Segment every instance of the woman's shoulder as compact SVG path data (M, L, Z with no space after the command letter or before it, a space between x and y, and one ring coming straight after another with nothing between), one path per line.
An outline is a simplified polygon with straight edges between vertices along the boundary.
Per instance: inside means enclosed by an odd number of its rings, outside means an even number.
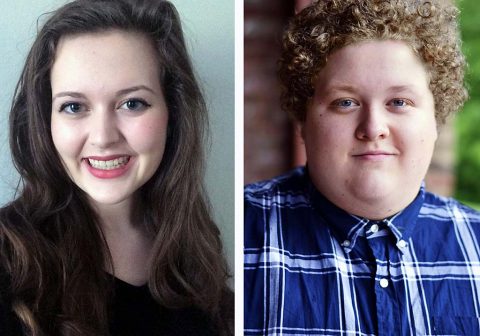
M13 310L10 288L10 278L8 274L4 269L3 265L0 265L0 335L5 336L12 336L23 335L23 333L21 325Z
M18 243L22 241L23 236L25 236L25 227L24 223L26 223L25 214L23 216L14 203L11 203L0 208L0 269L4 272L7 263L11 263L12 257L16 255L14 252L17 248Z
M11 202L10 204L4 205L0 207L0 225L3 225L8 218L10 217L13 210L13 205Z
M171 331L175 332L171 334L180 335L216 336L218 333L214 325L208 316L204 312L197 308L192 307L178 310L170 310L164 311L168 317L168 324Z
M4 235L4 229L13 225L17 224L18 225L21 221L25 221L25 216L21 214L20 205L15 201L1 207L0 208L0 234Z
M22 219L20 214L15 208L14 203L0 207L0 336L15 336L24 334L20 323L13 310L11 286L11 276L6 267L7 261L11 256L12 250L11 239L13 238L12 229L19 225L19 224Z

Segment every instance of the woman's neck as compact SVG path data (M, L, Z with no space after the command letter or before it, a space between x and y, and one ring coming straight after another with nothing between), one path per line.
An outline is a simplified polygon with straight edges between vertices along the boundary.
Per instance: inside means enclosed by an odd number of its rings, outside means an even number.
M98 215L103 229L111 231L128 231L134 228L134 223L132 217L132 211L133 203L131 199L129 199L116 204L100 204L96 202L91 202L95 210Z
M147 233L143 223L139 223L132 220L132 202L129 200L121 203L112 205L98 204L94 204L94 208L98 213L102 229L104 235L112 258L113 270L107 268L107 272L114 274L119 279L136 286L145 284L148 279L148 274L150 254L153 242Z

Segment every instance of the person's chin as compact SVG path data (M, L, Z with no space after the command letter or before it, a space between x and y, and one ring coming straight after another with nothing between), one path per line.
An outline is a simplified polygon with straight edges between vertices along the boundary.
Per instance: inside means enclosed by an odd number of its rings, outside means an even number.
M101 191L97 190L97 192L86 191L90 202L92 204L100 206L113 206L121 204L132 197L131 193L119 191L115 192Z
M372 203L385 201L386 198L390 197L402 187L398 186L396 189L393 182L392 178L388 178L380 174L375 174L372 176L364 176L354 181L349 187L354 197L360 200L365 201L372 202Z

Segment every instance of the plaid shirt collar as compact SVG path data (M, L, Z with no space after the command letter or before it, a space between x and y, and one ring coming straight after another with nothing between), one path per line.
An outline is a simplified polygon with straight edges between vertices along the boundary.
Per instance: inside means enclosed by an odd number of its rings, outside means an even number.
M385 229L393 234L396 240L396 244L401 253L415 229L419 213L425 198L425 188L423 183L415 199L402 211L388 218L381 220L371 220L350 214L335 205L323 196L316 188L310 178L308 178L308 194L311 200L312 205L320 214L325 220L327 224L338 241L342 242L342 247L346 253L350 253L355 247L358 237L365 236L368 238L377 234L377 230L371 230L372 226L376 224L379 229Z

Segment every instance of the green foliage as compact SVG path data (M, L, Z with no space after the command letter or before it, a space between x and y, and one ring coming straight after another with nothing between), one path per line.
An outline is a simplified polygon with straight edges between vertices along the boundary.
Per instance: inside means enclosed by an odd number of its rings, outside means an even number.
M457 148L457 184L456 197L462 200L467 200L471 202L480 203L480 90L480 2L477 0L464 0L459 2L461 13L460 20L462 32L463 44L463 49L469 64L469 68L466 78L469 89L470 99L465 105L463 110L458 116L456 122L456 129L458 137Z

